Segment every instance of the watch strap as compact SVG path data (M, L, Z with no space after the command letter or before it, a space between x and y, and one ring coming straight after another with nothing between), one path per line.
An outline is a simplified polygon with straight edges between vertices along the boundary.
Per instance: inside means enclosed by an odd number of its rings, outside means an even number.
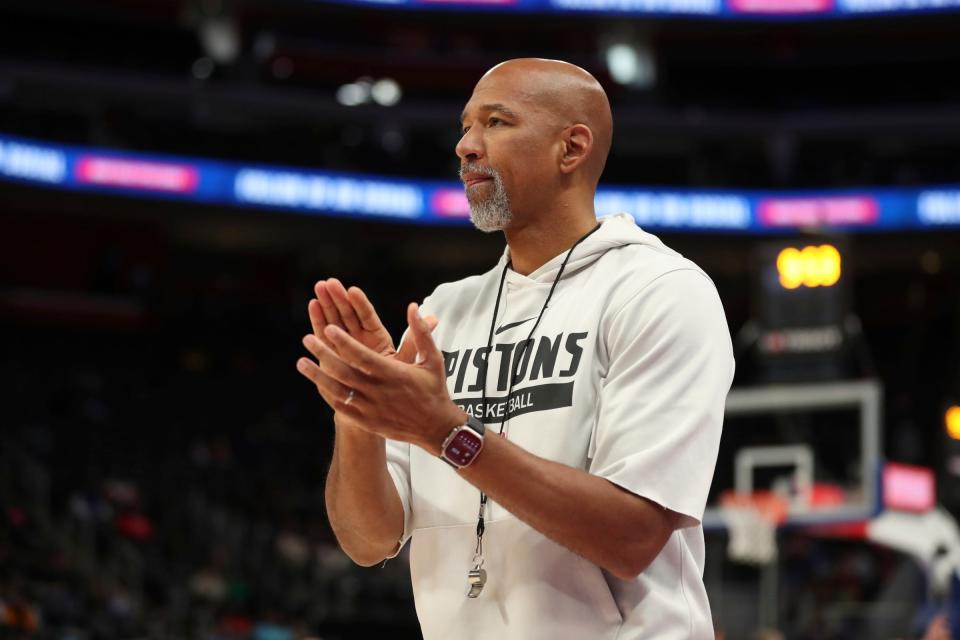
M483 422L477 418L471 415L469 415L466 422L464 426L468 426L471 428L481 436L485 436L485 426Z

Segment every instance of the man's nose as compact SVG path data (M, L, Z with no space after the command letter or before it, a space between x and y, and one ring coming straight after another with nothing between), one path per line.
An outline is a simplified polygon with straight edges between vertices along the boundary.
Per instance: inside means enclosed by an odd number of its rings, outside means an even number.
M474 133L472 129L465 132L455 147L455 152L460 159L466 161L475 161L482 157L482 146L479 139L479 135Z

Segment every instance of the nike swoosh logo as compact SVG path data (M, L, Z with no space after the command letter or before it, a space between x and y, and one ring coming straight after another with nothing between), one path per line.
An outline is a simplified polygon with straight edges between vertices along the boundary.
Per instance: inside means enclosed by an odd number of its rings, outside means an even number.
M535 319L535 317L531 317L517 322L509 323L500 327L495 330L495 335L499 335L501 333L518 326Z

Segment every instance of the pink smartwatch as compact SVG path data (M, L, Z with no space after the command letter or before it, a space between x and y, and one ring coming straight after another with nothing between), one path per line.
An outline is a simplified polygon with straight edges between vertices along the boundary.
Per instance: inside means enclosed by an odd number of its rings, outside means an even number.
M485 427L481 421L473 416L469 416L466 423L454 427L444 441L441 447L440 457L455 469L464 468L472 463L483 448Z

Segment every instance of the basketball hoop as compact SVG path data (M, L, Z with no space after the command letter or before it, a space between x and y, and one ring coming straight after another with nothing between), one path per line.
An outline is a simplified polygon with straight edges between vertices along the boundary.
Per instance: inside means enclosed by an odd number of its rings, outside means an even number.
M765 565L775 560L777 556L776 529L785 521L789 508L788 498L772 491L756 491L748 493L739 493L735 491L728 491L720 496L720 512L729 530L729 541L727 549L728 558L735 562L756 565Z

